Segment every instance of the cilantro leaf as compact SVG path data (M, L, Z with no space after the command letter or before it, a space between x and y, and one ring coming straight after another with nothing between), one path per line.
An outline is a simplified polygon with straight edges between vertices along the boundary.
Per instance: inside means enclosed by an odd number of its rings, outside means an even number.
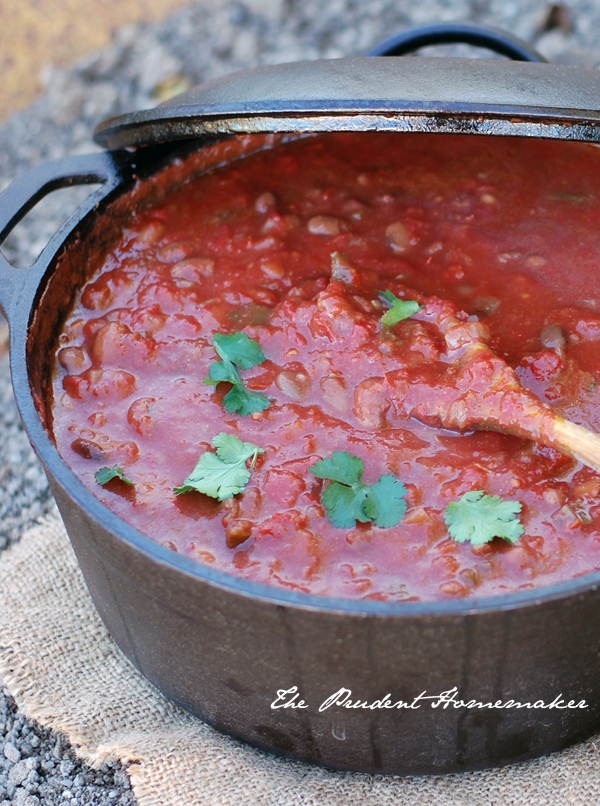
M193 471L185 481L181 487L175 488L174 492L179 495L194 490L222 501L242 492L250 479L251 471L246 465L246 460L253 458L252 468L259 453L264 453L264 449L250 443L243 442L234 436L222 432L213 438L212 445L217 449L217 453L205 452L201 457Z
M222 432L213 438L212 444L217 450L218 457L225 463L232 463L240 461L245 461L251 457L255 459L258 453L264 452L264 449L257 448L253 443L243 442L233 435Z
M368 488L367 498L364 504L365 513L377 526L385 528L397 525L403 517L408 507L405 498L407 491L405 485L398 479L390 475L383 475L378 482Z
M249 390L241 383L235 384L223 399L223 404L226 410L231 413L238 413L242 416L247 416L256 412L260 412L269 407L270 403L269 398L263 394Z
M351 528L356 525L356 521L366 522L371 519L364 513L363 506L367 493L367 486L361 484L356 488L332 481L322 493L321 500L327 515L333 525L342 528Z
M418 302L409 300L404 300L397 298L391 291L387 290L379 295L393 306L383 315L381 321L383 325L391 326L413 315L423 307Z
M239 493L244 489L250 477L250 472L246 467L245 462L227 463L222 461L216 454L208 452L203 454L195 468L184 483L183 487L203 493L220 501L230 498Z
M261 393L250 391L246 387L238 369L249 369L263 362L266 358L259 344L242 332L228 335L216 333L213 340L215 350L223 360L218 362L213 362L209 368L209 375L203 379L205 384L217 386L221 382L227 382L232 384L232 388L223 399L223 404L226 410L231 413L238 413L243 416L263 411L270 406L269 398Z
M259 345L256 341L252 340L244 333L234 333L236 334L227 335L216 333L213 340L214 345L217 352L224 361L228 361L236 365L241 369L249 369L264 362L266 358Z
M352 485L360 481L364 468L364 463L359 457L353 456L345 451L338 451L333 453L332 458L317 461L310 469L311 473L319 478L326 479L348 485Z
M209 376L204 379L205 384L216 385L221 382L228 382L232 384L242 384L243 382L237 368L230 361L224 361L220 362L213 362L209 368Z
M133 481L126 477L123 470L117 466L110 467L103 467L95 474L96 481L101 485L105 485L112 480L116 478L129 485L133 485Z
M503 501L500 497L487 495L483 490L467 492L458 502L452 502L446 507L444 518L451 536L459 542L469 541L474 545L480 545L490 541L495 537L501 537L513 545L523 532L524 528L517 516L523 507L519 501Z
M391 475L382 476L375 485L367 485L361 480L365 465L361 459L345 451L338 451L333 454L331 459L323 459L316 462L310 469L314 476L330 481L320 497L327 515L335 527L348 528L355 527L357 521L364 522L373 521L379 527L396 526L406 512L406 503L404 499L406 489L403 483Z

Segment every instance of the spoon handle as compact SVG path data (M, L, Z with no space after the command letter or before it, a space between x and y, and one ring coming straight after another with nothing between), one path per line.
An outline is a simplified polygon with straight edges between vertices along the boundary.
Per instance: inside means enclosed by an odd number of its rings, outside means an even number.
M583 427L561 417L557 417L554 425L553 434L556 448L578 460L595 471L600 472L600 436Z

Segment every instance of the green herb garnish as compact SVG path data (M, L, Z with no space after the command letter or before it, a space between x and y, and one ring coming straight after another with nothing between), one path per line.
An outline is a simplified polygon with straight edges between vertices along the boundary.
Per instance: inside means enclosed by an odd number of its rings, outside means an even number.
M390 291L386 290L379 295L389 303L391 307L382 317L381 321L383 325L391 326L413 315L423 307L418 302L409 300L403 300L398 298Z
M112 467L104 467L97 471L95 477L97 482L101 485L105 485L112 480L116 478L128 485L133 485L133 481L126 477L123 470L117 466Z
M264 395L247 389L240 375L239 370L249 369L264 362L266 358L258 343L243 333L238 333L226 335L216 333L214 337L214 348L223 361L212 363L209 368L209 376L203 380L207 384L216 386L222 382L229 382L233 387L223 399L223 405L228 412L235 413L245 416L262 411L269 407L271 401Z
M266 450L251 443L243 442L233 435L222 432L213 438L212 446L217 449L217 453L205 452L190 475L179 488L175 488L174 492L178 495L194 490L222 501L242 492L248 482L258 454ZM246 461L252 457L250 469L246 465Z
M489 542L495 537L501 537L513 545L524 531L517 514L522 510L522 504L517 501L503 501L500 497L487 495L483 490L467 492L459 501L448 504L444 514L444 518L450 535L459 542L469 541L474 545L480 545Z
M356 526L356 521L365 522L371 521L380 527L389 527L397 525L406 512L407 505L404 497L406 493L405 485L393 476L383 475L375 485L367 485L361 481L365 465L361 459L346 452L333 452L332 458L320 460L309 469L316 477L328 480L329 483L323 492L321 499L328 517L335 527L350 528Z

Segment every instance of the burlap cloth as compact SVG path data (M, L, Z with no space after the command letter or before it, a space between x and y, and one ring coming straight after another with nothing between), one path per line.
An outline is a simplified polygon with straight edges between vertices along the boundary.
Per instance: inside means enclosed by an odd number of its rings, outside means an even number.
M44 725L66 734L80 756L95 765L110 756L127 763L132 785L140 806L296 806L392 806L556 806L589 806L600 803L600 751L593 740L549 757L497 770L448 776L390 777L335 772L271 757L220 734L168 701L132 667L111 639L95 611L61 522L53 518L26 533L21 542L0 557L0 676L25 714Z

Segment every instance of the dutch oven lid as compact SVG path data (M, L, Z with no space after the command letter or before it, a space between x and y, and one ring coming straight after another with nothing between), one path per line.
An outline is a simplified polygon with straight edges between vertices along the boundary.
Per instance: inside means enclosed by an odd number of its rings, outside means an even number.
M496 51L530 62L489 59L359 57L283 64L242 71L198 86L150 110L109 118L96 127L95 142L110 149L131 148L212 134L235 134L267 132L386 130L492 134L518 134L565 139L600 141L600 71L545 63L530 47L507 35L474 26L448 24L409 31L383 43L368 55L396 55L427 44L452 41L475 42L473 31ZM424 35L424 31L446 34L435 37ZM505 46L498 47L500 37Z

